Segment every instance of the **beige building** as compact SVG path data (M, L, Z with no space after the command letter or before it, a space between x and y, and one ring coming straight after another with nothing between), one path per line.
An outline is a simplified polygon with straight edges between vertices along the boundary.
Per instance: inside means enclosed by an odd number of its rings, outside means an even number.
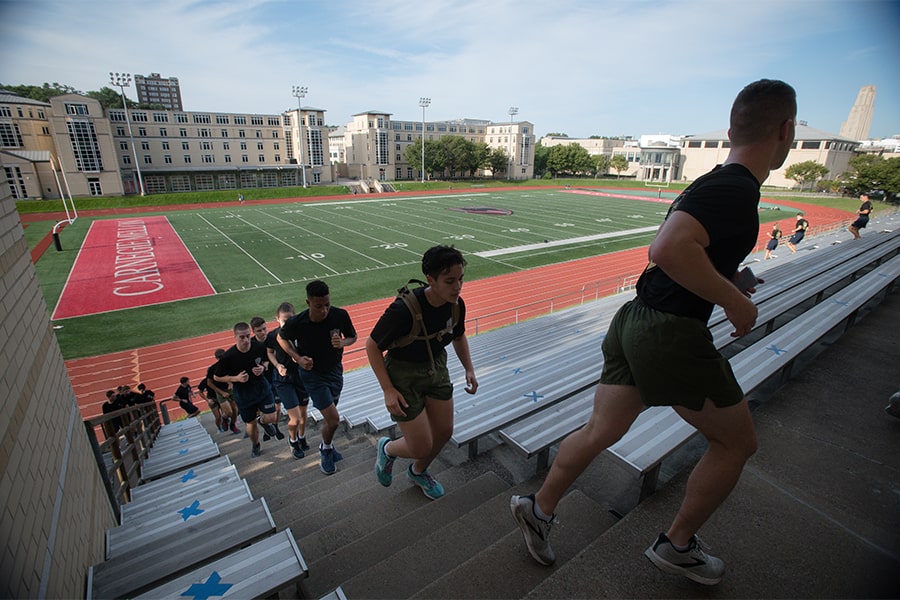
M794 144L782 167L771 172L765 183L768 186L791 188L799 186L796 182L785 177L785 170L792 165L811 160L823 165L830 170L824 179L834 179L839 177L849 169L849 161L855 154L860 142L810 127L804 121L799 121L796 127ZM693 136L685 136L681 146L683 180L694 180L725 160L730 149L730 142L727 136L727 130L720 130L706 134Z
M533 177L533 154L534 140L533 125L526 121L514 123L498 124L486 120L462 119L449 121L425 122L419 121L391 120L391 113L373 110L354 115L353 120L346 125L343 137L347 176L356 179L385 181L390 180L419 180L422 176L417 167L406 160L407 148L424 138L425 142L436 141L446 136L458 136L474 143L485 143L491 148L503 148L512 159L512 179L529 179ZM456 173L448 172L441 175L456 177ZM490 176L489 170L482 175Z
M848 120L842 123L839 136L859 141L868 138L870 127L874 112L874 102L877 89L875 85L861 87L856 100L848 116Z

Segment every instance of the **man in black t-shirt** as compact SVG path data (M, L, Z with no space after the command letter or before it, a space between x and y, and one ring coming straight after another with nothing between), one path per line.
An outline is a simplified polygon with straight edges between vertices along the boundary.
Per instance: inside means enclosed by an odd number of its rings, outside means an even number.
M276 418L274 398L269 384L264 375L268 362L265 346L256 340L248 323L240 321L233 328L236 343L223 354L218 363L214 377L215 382L230 383L240 416L246 425L246 432L252 443L251 457L258 457L261 453L257 424L261 425L270 437L276 437Z
M604 363L591 417L587 425L564 440L541 488L533 495L511 497L510 508L534 560L549 566L555 559L548 537L558 502L569 487L598 454L621 439L646 405L668 405L706 437L709 447L690 475L681 507L669 527L644 553L658 568L709 585L720 581L725 571L723 560L706 554L695 534L735 487L746 461L756 451L756 435L747 403L727 360L716 349L706 323L715 304L722 306L738 337L753 330L758 311L749 296L755 288L743 292L735 283L739 265L757 242L759 188L772 170L781 167L792 146L797 109L795 91L781 81L761 80L746 86L736 98L731 111L729 136L731 147L724 163L692 183L675 201L649 249L650 262L637 283L637 299L627 303L617 312L602 344Z
M774 223L772 230L770 233L770 238L767 243L764 259L767 260L771 258L778 258L771 253L777 248L781 236L783 235L778 223Z
M276 312L276 320L280 326L268 332L265 343L269 359L273 372L273 388L277 397L288 414L289 445L294 458L302 459L309 448L305 435L309 397L300 379L298 364L293 361L281 347L278 338L281 328L287 320L294 316L295 312L293 304L287 302L280 304Z
M196 416L201 410L193 404L194 393L188 377L181 377L179 386L172 395L172 400L177 401L182 409L190 416Z
M796 253L796 247L804 238L809 225L808 219L806 220L803 212L799 212L796 216L796 222L794 231L786 244L792 253Z
M335 463L344 458L333 446L333 437L340 420L337 405L343 386L343 348L356 342L357 334L347 311L341 308L331 306L329 288L325 282L316 279L306 286L308 309L290 318L282 325L278 337L279 344L285 353L299 366L298 375L314 407L320 411L324 419L320 449L320 467L323 473L329 475L336 472Z
M867 194L862 194L860 197L861 206L858 210L858 217L848 228L848 229L854 237L854 239L860 239L859 230L865 228L869 220L872 209L872 205Z

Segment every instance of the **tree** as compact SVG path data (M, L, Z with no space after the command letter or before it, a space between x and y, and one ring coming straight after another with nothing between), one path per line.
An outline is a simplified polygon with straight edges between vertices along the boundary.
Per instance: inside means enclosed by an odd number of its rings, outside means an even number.
M26 85L12 85L0 84L0 88L5 89L17 95L42 102L48 102L52 97L65 94L81 94L82 92L70 86L61 84L55 82L51 84L45 82L42 86Z
M548 137L559 137L568 138L569 136L564 133L560 133L554 132L552 133L546 133L545 136Z
M612 157L610 161L610 167L617 172L617 178L619 178L622 171L628 170L628 162L625 156L620 154L617 154Z
M104 108L122 108L122 97L119 91L104 86L97 91L88 91L85 95L99 101ZM137 103L131 100L126 97L126 103L129 109L137 107Z
M509 157L506 151L502 148L494 148L491 152L489 158L489 163L488 165L492 172L492 178L495 177L498 172L504 172L507 170L509 163Z
M607 173L610 167L610 157L605 154L601 154L594 157L594 171L596 176Z
M900 158L896 157L888 159L872 154L863 154L850 159L849 164L851 171L843 175L845 190L852 195L858 195L876 189L883 190L888 198L900 193Z
M548 172L547 163L550 148L543 146L539 142L534 145L534 175L540 177Z
M810 190L815 182L828 174L829 169L823 165L811 160L790 165L785 171L785 177L793 180L800 184L801 192L807 184L810 184Z

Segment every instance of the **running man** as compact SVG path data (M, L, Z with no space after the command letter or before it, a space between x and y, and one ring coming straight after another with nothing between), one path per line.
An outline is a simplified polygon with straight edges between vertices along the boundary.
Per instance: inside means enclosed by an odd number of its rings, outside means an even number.
M854 239L860 239L860 229L864 229L866 227L869 220L872 209L872 205L867 194L861 194L860 199L861 205L857 212L858 216L856 220L848 227L848 229L854 237Z
M707 450L690 475L681 507L671 524L644 552L659 569L710 585L720 582L725 570L724 561L705 552L696 533L734 489L746 462L757 449L757 439L747 403L727 360L715 349L706 324L715 304L722 306L738 337L748 334L756 323L757 309L749 296L755 288L742 293L734 283L739 265L757 242L760 187L772 170L781 167L790 150L795 134L796 96L792 87L781 81L761 80L744 87L731 108L729 136L731 148L725 162L689 185L674 202L649 249L649 263L637 283L637 298L619 309L602 344L604 363L589 423L563 441L544 483L534 495L511 497L510 509L521 530L529 553L539 564L550 565L556 560L548 539L555 511L564 493L599 453L620 440L646 405L669 405L708 440Z
M772 230L770 233L770 238L767 243L765 256L763 260L767 260L771 258L778 258L771 253L776 249L782 236L782 232L777 222L773 224Z
M465 333L465 304L460 296L466 262L460 250L447 246L435 246L426 251L422 259L422 271L427 280L427 287L413 289L411 301L418 305L420 319L414 319L411 309L402 298L397 298L386 310L375 326L366 342L366 350L370 365L384 393L385 406L404 436L392 441L386 437L380 438L374 470L378 481L387 488L392 482L392 466L397 458L413 459L407 470L407 478L421 488L426 498L437 499L444 495L444 487L428 473L428 468L452 435L454 419L453 388L448 371L446 346L452 343L455 352L466 373L466 393L475 394L478 386ZM410 343L397 345L404 338ZM411 331L415 337L409 340Z
M254 336L250 325L245 322L239 322L234 326L233 331L236 343L223 354L216 369L214 377L215 382L230 383L240 415L246 426L246 432L252 443L251 457L258 457L261 453L257 424L261 425L270 437L276 437L276 429L274 425L277 416L273 394L264 374L268 364L266 349Z
M322 440L320 447L320 467L323 473L330 475L336 472L336 463L344 457L333 447L333 438L340 421L337 405L343 386L343 348L356 342L357 335L348 312L342 308L331 306L329 286L323 281L314 280L306 286L308 309L288 319L281 327L278 337L278 341L283 350L299 367L298 372L300 379L314 406L323 415Z
M303 458L309 446L305 438L305 432L309 397L300 379L298 364L293 361L281 347L278 341L278 335L285 322L296 314L293 304L286 302L279 305L276 314L276 320L279 325L267 334L266 345L270 363L273 367L273 387L288 415L289 446L295 459Z
M276 412L276 420L274 424L275 436L279 440L284 439L284 435L278 427L278 417L281 413L281 405L278 394L273 385L273 378L274 370L267 352L267 368L264 375L271 388L275 400ZM256 315L250 321L250 326L255 339L267 349L267 323L265 319ZM267 441L272 437L269 433L264 431L263 441Z
M796 216L796 222L794 231L786 244L792 253L796 253L796 246L804 239L806 231L809 226L809 222L805 218L803 212L798 212Z

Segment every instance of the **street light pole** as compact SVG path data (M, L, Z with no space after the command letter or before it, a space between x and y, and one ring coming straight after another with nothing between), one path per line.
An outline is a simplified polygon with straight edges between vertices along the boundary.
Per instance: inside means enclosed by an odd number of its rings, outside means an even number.
M508 167L507 174L509 179L512 180L511 168L512 166L512 129L514 116L517 115L519 110L518 107L510 107L508 111L510 117L509 140L509 150Z
M302 182L303 188L307 187L304 159L304 153L303 149L304 145L303 132L302 133L303 123L301 99L304 98L308 90L308 87L293 86L292 93L298 100L298 121L299 131L300 161L300 166L302 177Z
M425 184L425 109L431 104L431 98L420 97L419 106L422 107L422 149L421 156L422 160L421 169L421 182Z
M127 105L124 93L124 87L130 87L131 77L129 73L117 73L110 72L110 84L120 88L126 120L134 158L137 171L139 187L141 196L145 196L145 192L139 163L134 141L130 119L127 108Z

